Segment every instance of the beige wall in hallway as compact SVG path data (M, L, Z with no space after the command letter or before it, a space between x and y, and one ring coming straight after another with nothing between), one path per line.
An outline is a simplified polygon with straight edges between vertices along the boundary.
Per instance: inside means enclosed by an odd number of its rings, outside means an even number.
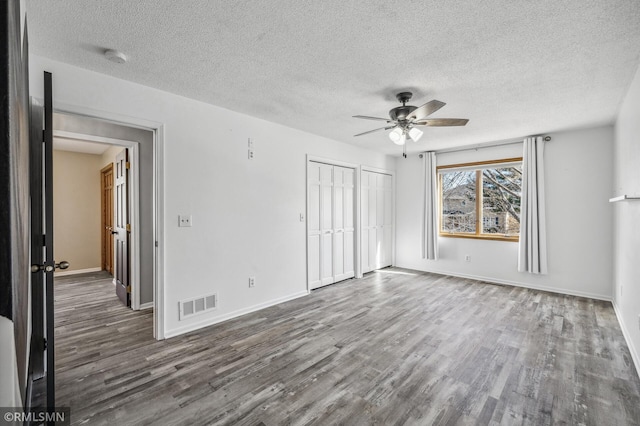
M124 149L126 149L125 147L116 145L111 145L101 156L101 163L100 168L102 169L110 163L114 163L116 155Z
M67 260L71 265L68 271L95 268L101 268L100 201L100 171L103 159L101 155L97 155L54 150L53 154L54 170L53 182L54 202L54 252L56 261Z

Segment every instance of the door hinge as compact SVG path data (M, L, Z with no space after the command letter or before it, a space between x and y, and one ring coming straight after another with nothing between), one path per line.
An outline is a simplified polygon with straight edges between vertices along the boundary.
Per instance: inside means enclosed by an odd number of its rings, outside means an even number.
M131 226L130 224L126 224L126 230L127 232L131 232Z
M126 289L127 293L131 293L131 285L127 285Z
M42 245L43 247L46 246L46 235L43 234L42 237Z
M43 338L43 349L46 350L47 348L47 339L45 338Z
M126 169L130 169L130 162L127 161L125 164L126 164Z
M47 130L43 129L42 134L42 142L45 142L46 138L46 131Z
M158 245L158 241L155 241L155 246L157 249Z

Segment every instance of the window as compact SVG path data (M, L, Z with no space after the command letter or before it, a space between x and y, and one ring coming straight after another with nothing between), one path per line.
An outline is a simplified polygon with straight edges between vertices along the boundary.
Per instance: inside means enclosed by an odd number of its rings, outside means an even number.
M522 173L522 158L514 158L489 162L450 165L438 167L440 195L440 235L451 237L481 238L513 241L517 241L519 237Z

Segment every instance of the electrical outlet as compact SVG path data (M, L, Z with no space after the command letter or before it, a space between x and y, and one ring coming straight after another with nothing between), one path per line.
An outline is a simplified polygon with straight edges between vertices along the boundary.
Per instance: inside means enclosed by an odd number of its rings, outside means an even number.
M465 262L471 262L471 256L469 255L465 255Z
M249 149L248 152L248 159L250 160L254 159L254 151L251 149Z
M249 287L251 288L255 287L255 277L249 277L248 283L249 281Z
M179 215L179 227L191 227L192 225L192 216L190 215Z

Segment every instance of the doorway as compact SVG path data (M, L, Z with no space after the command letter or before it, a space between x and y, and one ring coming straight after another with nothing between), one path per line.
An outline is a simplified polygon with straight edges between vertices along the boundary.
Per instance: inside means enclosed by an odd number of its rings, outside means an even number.
M107 223L111 214L112 224L96 225L94 229L101 244L100 251L104 247L104 263L102 253L97 254L94 258L95 267L77 267L73 270L74 260L63 251L57 250L56 256L68 260L72 266L69 272L59 273L55 276L62 276L80 272L91 272L105 269L102 263L111 264L111 273L120 277L120 287L124 287L125 293L119 288L118 296L133 310L154 308L154 280L153 261L154 257L153 220L154 209L152 192L153 180L153 156L143 151L152 151L153 132L110 123L91 118L63 113L54 113L54 147L61 147L71 150L88 150L92 147L100 147L101 159L95 168L96 180L102 187L95 188L99 199L103 198L99 221L103 218ZM126 169L127 181L125 192L120 184L120 203L125 203L124 214L120 216L121 221L116 221L116 166L119 156L126 156L120 165L120 169ZM55 211L53 219L67 216L63 203L59 202L54 194ZM54 233L54 239L59 240L67 233L68 228L63 228ZM61 167L54 167L54 174L59 175ZM129 138L121 139L103 135L110 135ZM119 271L126 273L126 282ZM109 172L109 164L113 167L112 173ZM141 199L142 190L147 195ZM119 251L115 247L128 248ZM70 197L63 188L65 197ZM121 256L115 256L118 251ZM149 145L142 147L145 142ZM115 239L119 241L117 247Z

